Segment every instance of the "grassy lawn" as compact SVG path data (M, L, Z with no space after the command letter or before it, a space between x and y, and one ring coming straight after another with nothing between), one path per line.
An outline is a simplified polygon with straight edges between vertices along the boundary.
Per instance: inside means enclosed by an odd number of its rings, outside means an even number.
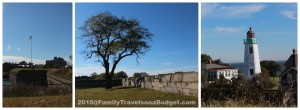
M49 96L31 97L17 97L7 98L3 98L3 107L72 107L72 95L61 95L59 96Z
M169 100L170 101L180 101L178 102L185 101L193 101L197 103L193 105L185 105L175 104L171 106L174 107L198 107L198 97L187 96L180 94L176 94L159 91L147 89L135 88L116 88L111 90L107 90L104 88L89 88L87 89L76 89L75 92L75 99L76 107L88 107L86 106L95 107L117 107L117 105L113 103L114 104L109 104L104 102L107 101L114 101L112 100L118 101L122 100L129 101L145 101L145 103L147 103L151 101L157 101L155 100L165 101ZM133 104L132 103L128 104L118 105L118 107L159 107L171 107L167 104L157 105L151 105ZM101 102L98 101L101 100ZM85 102L85 104L82 103Z

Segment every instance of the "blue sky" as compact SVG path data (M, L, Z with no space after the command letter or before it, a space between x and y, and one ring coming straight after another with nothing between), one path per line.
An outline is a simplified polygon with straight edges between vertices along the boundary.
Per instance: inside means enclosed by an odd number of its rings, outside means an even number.
M30 62L30 43L29 36L32 36L32 40L33 50L32 48L33 63L38 64L45 64L45 60L51 60L55 56L64 58L65 60L69 60L68 56L72 55L72 4L70 3L4 3L3 6L3 58L4 62L18 62L23 61Z
M246 37L246 33L249 29L249 27L253 27L257 39L259 48L260 60L287 60L292 53L292 49L297 47L297 3L202 3L201 6L201 53L208 54L214 59L222 58L221 59L224 63L243 62L244 56L244 46L243 41Z
M85 60L80 52L84 49L84 45L78 37L82 34L82 31L78 28L83 25L86 20L93 15L107 11L119 17L124 16L128 18L132 17L138 19L142 25L150 30L154 36L153 35L152 49L139 59L139 66L137 63L134 56L123 59L118 65L116 71L125 71L130 77L135 72L146 72L150 74L155 74L182 71L198 71L198 3L161 3L157 4L149 3L83 3L76 3L75 26L75 33L76 38L75 42L76 66L76 76L89 75L93 72L102 73L104 72L104 68L102 67L100 62L95 62L96 58Z

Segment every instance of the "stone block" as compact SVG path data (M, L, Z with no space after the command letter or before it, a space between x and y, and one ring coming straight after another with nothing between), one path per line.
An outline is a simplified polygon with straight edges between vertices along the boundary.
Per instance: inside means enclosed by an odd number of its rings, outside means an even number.
M160 81L163 82L169 82L172 75L170 74L162 74L164 75L160 75Z
M193 89L183 89L183 93L184 95L188 95L191 96L192 95L192 91L191 90Z
M176 74L172 74L171 78L171 82L181 82L182 80L183 73L174 73Z
M198 82L190 82L192 83L186 83L188 84L184 87L191 89L198 89Z
M198 73L194 72L195 73L187 73L183 74L183 76L182 81L185 82L198 82Z

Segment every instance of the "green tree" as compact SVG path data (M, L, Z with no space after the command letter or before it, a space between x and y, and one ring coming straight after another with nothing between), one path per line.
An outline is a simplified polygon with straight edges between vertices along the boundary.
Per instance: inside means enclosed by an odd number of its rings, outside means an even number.
M133 75L133 77L138 78L136 77L141 77L150 76L145 72L135 72Z
M267 89L271 88L275 86L275 84L273 84L270 80L270 78L268 70L266 68L262 67L261 69L261 73L253 77L252 82L251 80L252 88L257 89Z
M264 60L260 62L261 66L262 67L268 70L269 74L269 76L273 77L273 81L275 76L276 78L278 74L281 70L281 65L274 61L270 60Z
M214 86L217 88L230 88L231 84L230 85L230 80L226 79L222 73L220 76L219 74L219 79L218 79L214 82Z
M212 57L211 59L210 55L206 54L201 54L201 64L208 64L211 60L212 62Z
M119 71L121 72L117 72L114 76L114 78L127 78L128 77L126 73L123 71Z
M229 64L223 63L221 59L220 58L212 61L214 62L212 63L217 64L227 66L229 66Z
M27 62L26 61L23 61L19 62L19 65L27 65Z
M128 56L132 56L135 55L138 62L138 58L146 53L150 48L149 42L152 41L152 35L147 28L141 26L138 20L133 18L128 19L124 17L119 18L115 16L108 12L104 12L91 17L79 28L83 31L83 33L80 38L84 42L85 48L82 53L84 54L86 59L90 59L95 56L105 69L105 74L107 83L106 88L111 90L112 86L112 74L114 73L118 63L124 58Z
M245 83L246 81L242 74L239 73L237 77L232 77L231 81L232 79L232 84L233 88L238 89L244 88L245 87Z
M96 79L98 75L96 72L93 72L90 77L92 78L90 79Z

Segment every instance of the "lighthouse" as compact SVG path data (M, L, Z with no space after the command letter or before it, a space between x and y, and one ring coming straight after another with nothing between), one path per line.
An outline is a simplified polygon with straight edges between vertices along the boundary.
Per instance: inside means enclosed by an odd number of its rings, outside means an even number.
M244 75L248 78L250 78L257 74L261 73L260 61L259 57L258 44L256 37L255 39L255 34L252 28L250 27L248 32L247 33L247 37L248 38L244 39L245 50L244 51Z

